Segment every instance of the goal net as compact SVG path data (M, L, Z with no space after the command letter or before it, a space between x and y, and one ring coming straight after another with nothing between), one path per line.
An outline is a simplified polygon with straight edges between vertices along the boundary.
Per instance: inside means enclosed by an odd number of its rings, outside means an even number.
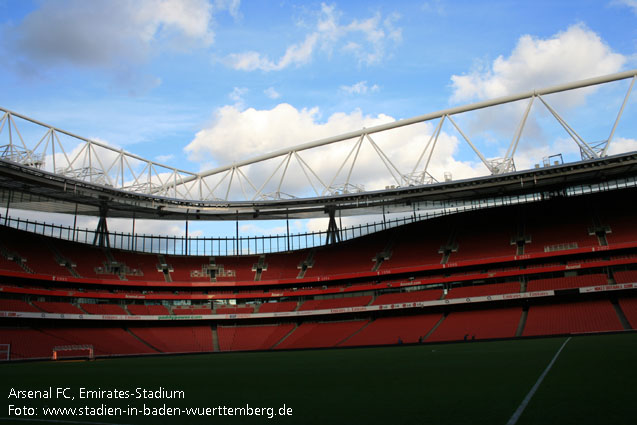
M6 361L10 360L10 344L0 344L0 361Z
M66 346L59 346L53 347L52 354L52 360L56 360L68 358L86 358L90 360L94 360L94 349L92 345L70 345Z

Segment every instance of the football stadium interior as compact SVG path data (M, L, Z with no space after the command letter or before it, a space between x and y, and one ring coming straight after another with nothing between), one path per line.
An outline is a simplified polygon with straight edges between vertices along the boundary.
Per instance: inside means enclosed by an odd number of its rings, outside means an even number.
M121 177L110 184L95 178L94 165L73 173L44 168L42 159L24 145L14 127L19 114L4 110L0 135L13 138L0 161L0 356L18 371L25 367L42 368L39 363L13 361L58 359L132 357L133 364L173 360L158 367L169 369L184 362L203 362L194 353L257 351L294 365L293 356L329 356L331 352L343 352L338 377L365 379L342 371L350 361L392 363L391 355L410 349L452 353L487 342L496 347L518 347L533 357L534 350L554 353L567 335L608 334L582 338L592 345L594 338L632 337L637 323L637 152L608 155L606 148L582 143L582 161L566 163L551 160L527 170L515 170L511 161L490 162L490 175L468 179L401 184L376 191L347 191L348 182L339 190L306 197L254 197L250 200L229 200L232 179L249 183L241 167L278 156L289 163L305 146L211 172L230 177L225 198L190 197L185 193L201 186L206 175L189 175L176 171L158 187L136 181L137 190L125 190L124 156L115 157ZM146 235L108 231L108 219L127 218L133 224L140 219L197 221L218 220L238 227L239 221L323 217L330 220L326 231L264 236L202 237ZM217 370L218 376L200 375L232 393L243 385L264 386L263 380L234 382L231 373ZM96 229L50 222L46 213L96 217ZM502 403L502 411L474 423L492 423L510 415L526 390L498 395L512 404ZM600 83L591 81L496 101L539 100L551 93ZM341 216L375 214L379 221L346 228L339 223ZM320 143L363 139L381 128L364 130ZM62 131L48 126L45 151L55 149ZM215 356L232 371L248 357ZM632 78L627 100L637 75L634 71L605 78L610 81ZM463 111L445 111L418 120L445 119ZM370 410L368 423L396 420ZM21 218L19 210L41 213L40 220ZM478 408L483 396L477 395L466 409ZM409 411L411 395L397 394ZM546 357L526 361L544 368ZM351 350L310 350L306 349L368 347ZM507 360L488 367L508 369ZM435 370L426 371L435 379L445 379ZM385 219L385 212L400 213L398 218ZM325 416L315 422L305 417L302 423L324 423ZM443 423L438 416L421 423ZM464 368L442 363L442 369ZM459 419L447 410L449 422ZM425 390L421 397L436 397ZM311 373L307 379L322 380ZM372 361L370 352L381 356ZM372 374L383 373L380 365Z

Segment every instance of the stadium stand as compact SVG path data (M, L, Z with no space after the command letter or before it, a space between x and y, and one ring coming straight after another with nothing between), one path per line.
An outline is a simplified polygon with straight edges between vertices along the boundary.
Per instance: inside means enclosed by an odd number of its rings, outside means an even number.
M377 345L386 345L397 344L399 340L405 343L415 343L426 337L426 336L442 317L442 314L427 314L423 315L388 317L381 317L371 322L357 333L353 335L345 341L339 344L341 346Z
M167 327L150 326L152 327L130 327L129 331L149 346L161 352L166 353L199 352L209 352L213 351L212 336L212 329L208 326Z
M601 285L607 285L608 280L605 274L589 274L587 275L571 276L565 277L530 280L527 284L527 292L535 291L574 288Z
M253 350L266 350L270 349L284 337L293 330L295 325L291 324L284 324L280 325L242 326L218 326L217 329L219 341L219 346L221 351Z
M442 289L431 289L429 290L425 290L408 292L384 294L379 296L373 301L372 305L397 304L415 302L436 300L441 298L443 293Z
M289 335L278 344L275 349L311 348L328 347L333 347L344 341L368 323L368 320L355 320L357 321L333 322L321 322L315 323L307 322L300 325Z
M215 313L218 314L249 314L254 312L254 307L250 306L245 306L241 307L237 306L238 307L219 307L215 309Z
M288 312L296 310L298 306L298 301L284 301L286 302L266 303L260 305L258 312L260 313L283 312Z
M113 304L89 304L83 303L79 305L81 309L90 314L105 315L129 315L121 306Z
M627 283L637 283L637 270L625 270L623 271L618 271L614 272L614 278L616 282L620 284Z
M360 296L356 297L330 298L306 301L299 307L298 311L333 309L363 306L367 305L372 301L372 296Z
M127 309L130 314L137 315L171 315L170 311L163 305L144 305L130 304L132 305L127 305Z
M426 340L427 342L450 341L468 339L478 339L507 338L514 337L522 314L522 309L518 307L513 307L509 308L495 308L486 310L456 311L449 313L435 330Z
M561 334L612 331L623 329L620 321L610 302L605 300L596 300L557 304L530 306L523 334L525 336Z
M473 297L503 294L520 293L520 286L519 282L507 282L509 283L491 284L473 286L455 287L449 290L448 294L444 297L447 299Z
M70 303L64 302L54 302L34 301L32 304L41 310L49 313L72 314L86 314L80 308Z
M26 312L40 312L40 310L24 301L20 300L8 299L0 299L0 311Z
M622 311L629 323L632 329L637 329L637 298L621 298L617 301Z

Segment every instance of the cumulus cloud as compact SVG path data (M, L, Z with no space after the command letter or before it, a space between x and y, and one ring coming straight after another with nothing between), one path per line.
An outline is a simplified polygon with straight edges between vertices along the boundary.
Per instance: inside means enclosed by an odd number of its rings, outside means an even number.
M212 7L206 0L185 0L179 1L157 0L143 0L132 2L121 0L98 0L87 2L76 0L66 0L62 2L44 1L40 7L28 15L11 31L15 33L16 49L30 59L39 63L59 62L91 67L110 66L118 62L137 62L147 58L154 42L161 40L173 41L175 46L211 45L215 37L209 26L212 18Z
M235 106L226 106L218 110L211 125L197 133L194 139L185 149L191 160L199 163L204 168L228 164L287 147L356 130L394 121L393 117L382 114L376 116L364 115L359 109L348 113L336 113L322 121L319 108L298 109L284 102L269 110L239 109ZM240 170L258 187L274 173L273 177L264 189L264 193L278 192L298 196L312 196L311 183L321 193L323 188L319 181L293 157L288 164L275 171L284 158L280 157L265 162L245 167ZM419 153L427 143L433 131L432 124L426 123L372 135L373 139L402 173L406 174L412 171ZM326 185L338 186L346 182L354 153L337 176L338 169L353 149L357 140L353 139L298 153ZM455 159L461 143L455 135L442 132L428 172L443 181L445 172L451 172L455 178L472 177L486 173L486 168L480 163ZM376 190L397 184L370 143L366 139L358 150L356 164L351 173L350 183L362 185L364 190ZM241 198L243 193L254 194L243 177L235 176L229 198ZM230 178L227 176L214 196L224 198ZM208 184L211 188L222 179L221 175ZM281 184L281 177L285 167L287 176ZM422 169L425 163L421 162L418 169Z
M529 35L522 36L508 56L501 55L489 65L476 68L468 73L451 77L453 93L449 100L453 103L489 99L597 76L619 72L626 61L626 57L613 51L597 34L583 25L578 23L548 38L540 38ZM541 161L543 157L557 153L568 154L571 160L579 158L577 146L571 139L560 139L565 133L539 100L535 100L522 137L515 159L518 170L528 168ZM527 100L466 114L464 129L474 141L482 141L481 149L499 150L499 156L503 156L526 109ZM549 105L572 124L579 110L591 96L599 92L598 87L590 87L581 89L544 96ZM489 147L495 141L506 141L499 144L499 148Z
M341 14L334 6L323 3L316 23L310 33L306 34L302 40L287 47L284 54L278 59L274 60L263 54L255 51L250 51L230 54L225 58L224 63L237 70L250 71L258 70L267 71L278 71L293 66L299 66L309 63L318 50L331 54L336 50L353 55L360 64L372 64L380 62L387 54L387 45L394 45L402 40L402 29L395 25L400 16L396 14L391 14L383 19L382 15L378 12L369 18L362 20L355 19L346 24L341 24Z
M340 90L346 93L351 95L355 94L358 95L376 92L379 90L379 86L375 84L370 87L367 85L367 81L361 81L349 86L345 85L340 86Z
M608 154L611 155L627 152L637 151L637 140L635 139L626 138L620 137L616 137L611 143L608 150Z
M461 102L498 97L561 83L618 72L626 61L624 56L615 52L594 32L580 24L569 27L566 31L560 32L549 38L543 39L527 35L522 36L514 49L508 57L500 56L488 67L476 69L465 75L455 75L451 76L453 92L451 102ZM584 95L578 95L570 103L577 104L583 101Z
M151 90L162 82L157 77L145 74L138 69L163 48L181 52L210 46L214 40L212 25L214 13L225 9L231 14L238 14L239 1L218 1L214 4L206 0L93 0L88 2L81 0L39 1L39 7L27 15L19 23L6 23L2 29L0 39L4 39L7 61L22 75L39 76L50 67L61 66L79 67L105 71L113 75L113 80L117 87L135 87L134 95Z
M273 99L277 99L281 97L281 95L274 87L270 87L265 90L264 89L264 93L268 98Z

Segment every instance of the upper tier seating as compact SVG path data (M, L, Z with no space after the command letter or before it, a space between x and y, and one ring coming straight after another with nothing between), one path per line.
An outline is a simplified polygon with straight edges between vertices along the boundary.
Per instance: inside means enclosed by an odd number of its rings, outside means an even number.
M561 255L576 247L580 248L597 247L605 239L594 234L604 235L609 244L637 242L637 231L634 226L634 211L621 207L624 200L634 195L636 190L627 189L622 191L562 199L469 212L445 216L393 228L326 247L265 255L261 260L260 280L294 279L298 276L301 263L312 257L305 274L308 279L320 277L369 272L378 264L376 260L381 253L384 259L380 265L380 271L407 267L440 266L445 259L448 266L454 266L458 263L495 261L517 254L516 240L525 241L523 248L525 254L544 255ZM71 242L2 227L3 244L7 252L14 252L27 260L24 264L36 273L69 276L69 269L58 264L56 253L75 265L75 272L84 278L159 282L165 283L165 274L158 270L159 258L156 254L133 253L116 250L106 251L88 244ZM216 282L253 281L260 276L256 270L260 255L232 256L188 256L164 255L173 282L211 282L211 263L217 267ZM20 273L26 273L18 264L3 257L0 261L0 269Z
M60 276L70 276L71 274L65 266L60 264L56 260L54 252L47 246L47 241L52 239L38 235L32 235L28 238L24 238L24 232L8 228L5 231L3 242L8 244L8 249L22 259L27 267L35 273ZM13 263L19 268L10 267L16 271L25 271L14 262Z

